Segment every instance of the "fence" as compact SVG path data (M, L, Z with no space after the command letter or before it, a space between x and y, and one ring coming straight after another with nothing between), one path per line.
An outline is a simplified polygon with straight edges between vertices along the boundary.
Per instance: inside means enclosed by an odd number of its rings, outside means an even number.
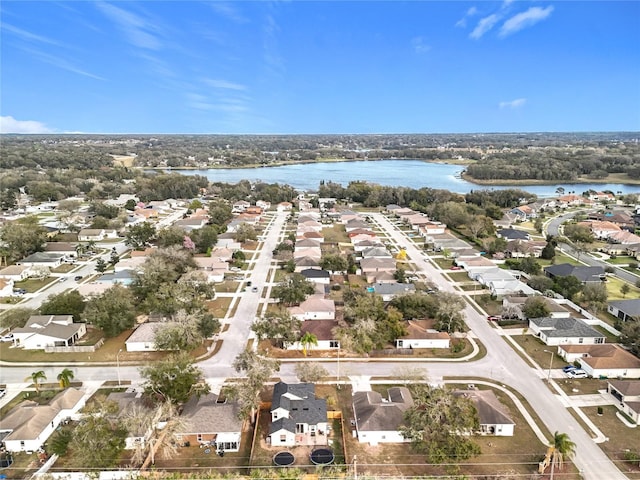
M75 345L63 347L55 347L49 346L44 348L45 353L90 353L94 352L104 344L104 340L102 337L95 345L85 346L79 346Z

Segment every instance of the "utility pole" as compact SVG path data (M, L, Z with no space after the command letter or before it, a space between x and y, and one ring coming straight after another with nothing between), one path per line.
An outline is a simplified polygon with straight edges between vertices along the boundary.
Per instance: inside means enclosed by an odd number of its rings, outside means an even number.
M353 460L354 478L354 480L357 480L357 455L354 455Z

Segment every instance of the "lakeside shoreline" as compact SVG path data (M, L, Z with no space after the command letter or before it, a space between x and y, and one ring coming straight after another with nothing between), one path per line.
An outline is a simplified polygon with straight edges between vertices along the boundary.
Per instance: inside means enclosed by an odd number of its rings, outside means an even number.
M410 159L391 157L392 158L358 159L324 158L320 160L284 161L265 164L255 164L236 166L215 165L204 167L183 166L177 167L146 167L138 166L133 168L145 170L157 170L170 171L189 170L193 171L200 170L246 170L301 165L315 165L325 163L374 162L383 161L416 161L429 164L438 164L464 167L476 162L472 160L453 160L449 161L418 159ZM614 183L623 185L636 186L640 185L640 179L620 178L618 174L614 174L602 179L581 178L573 181L563 180L556 180L552 181L532 179L525 179L517 180L507 179L481 180L470 176L463 171L459 178L475 185L482 186L518 187L530 185L544 185L567 184L573 185L590 184L607 184Z

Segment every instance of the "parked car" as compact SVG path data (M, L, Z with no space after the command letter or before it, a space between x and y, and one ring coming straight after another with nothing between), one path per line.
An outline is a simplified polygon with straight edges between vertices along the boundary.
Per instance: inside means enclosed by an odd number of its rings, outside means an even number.
M3 342L12 342L14 337L13 334L10 333L0 337L0 341Z
M17 288L13 290L13 293L17 295L23 295L27 293L26 289L22 288Z
M489 321L499 321L503 318L499 315L491 315L487 317L488 322Z
M83 279L83 276L82 276L78 275L80 276L75 276L74 279L75 281L79 281Z
M253 293L257 293L258 292L258 288L255 286L254 287L253 286L251 290Z
M455 265L451 267L451 270L460 270L463 268L459 266L455 266Z
M0 398L4 397L5 393L6 395L6 390L4 389L0 389Z
M567 372L567 375L571 378L587 378L588 376L587 372L581 369L576 368Z
M568 365L562 368L563 372L568 373L570 371L575 370L578 368L573 365Z

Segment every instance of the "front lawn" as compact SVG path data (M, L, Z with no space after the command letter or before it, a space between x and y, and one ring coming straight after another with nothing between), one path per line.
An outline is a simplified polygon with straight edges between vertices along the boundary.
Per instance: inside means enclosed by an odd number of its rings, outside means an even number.
M50 277L45 279L28 279L14 284L14 288L18 289L19 288L25 289L29 293L33 293L50 284L58 280L54 277Z
M608 295L608 301L616 300L631 299L635 299L640 298L640 289L635 286L624 281L616 277L611 276L607 276L607 280L605 283L607 289ZM623 296L621 289L624 284L629 285L629 292Z
M564 360L555 353L558 347L545 345L540 339L532 335L512 335L511 338L516 341L533 360L543 369L548 369L551 361L551 353L547 352L553 352L553 362L550 367L553 369L557 369L569 365Z
M217 318L224 318L228 310L231 303L232 299L231 297L219 297L214 300L206 302L208 310L211 313Z

